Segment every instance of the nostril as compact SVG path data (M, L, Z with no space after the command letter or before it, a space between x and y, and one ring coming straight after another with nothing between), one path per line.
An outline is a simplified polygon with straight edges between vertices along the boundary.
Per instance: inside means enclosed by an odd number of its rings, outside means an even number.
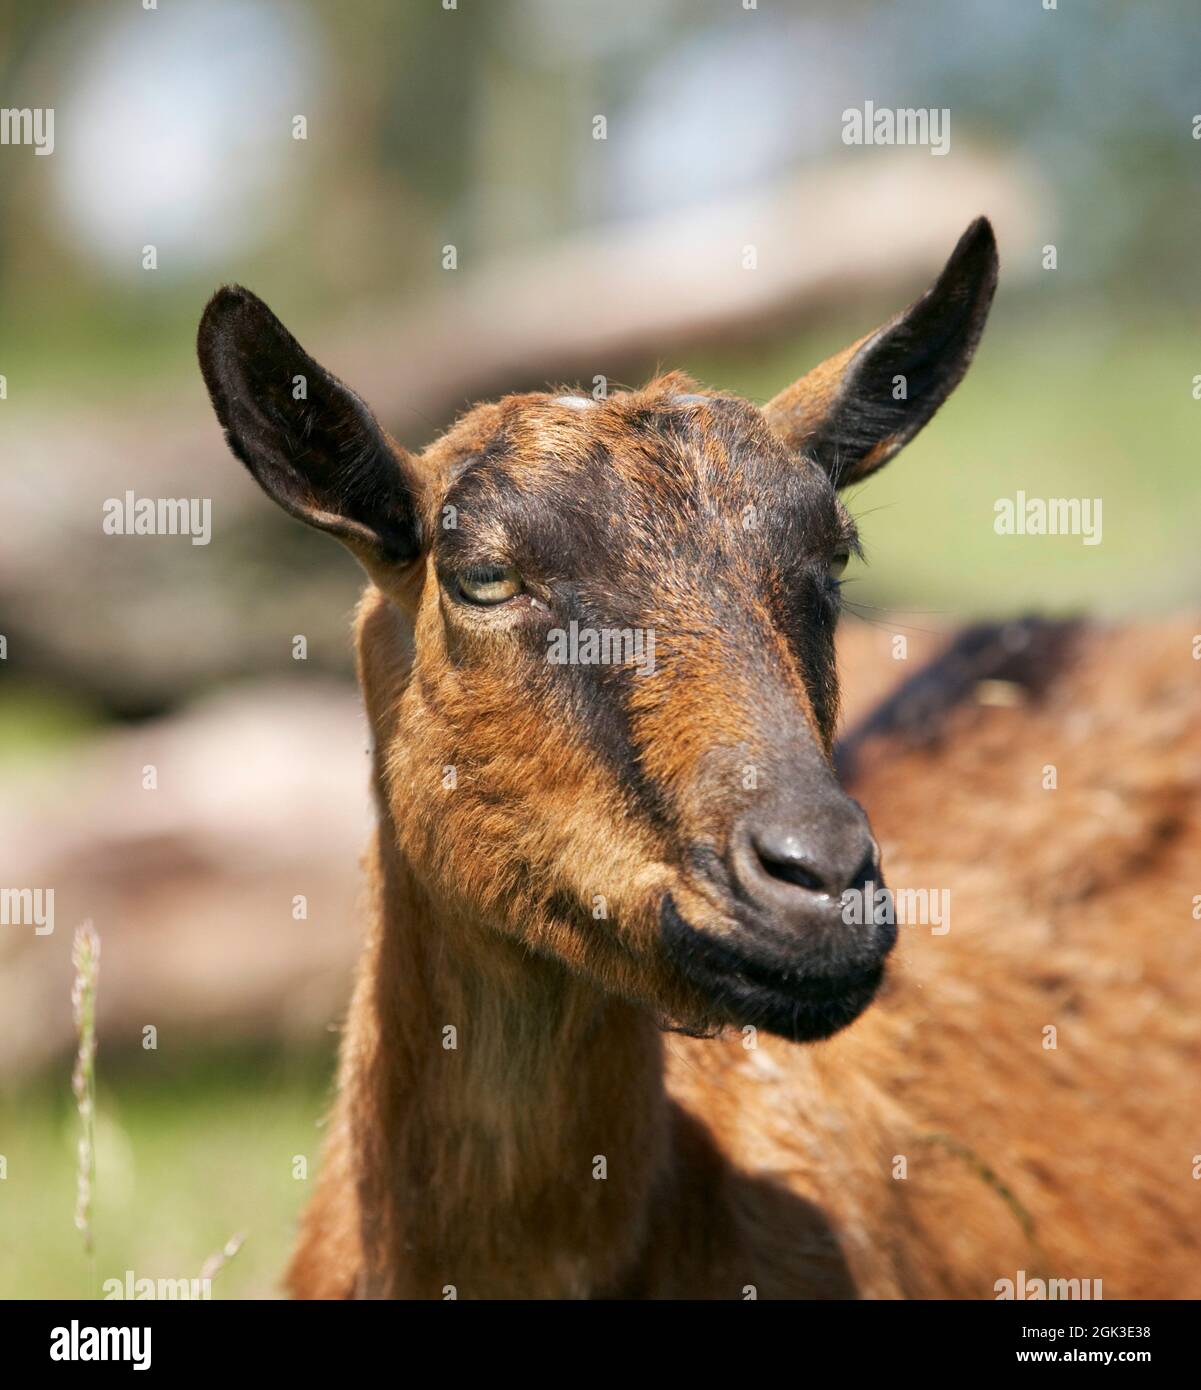
M769 879L813 893L838 898L847 891L862 890L877 876L876 848L870 834L828 837L803 835L776 827L755 827L749 835L755 869Z
M771 877L814 892L826 892L825 885L820 875L808 864L800 851L792 851L787 847L777 847L764 844L755 839L753 843L761 867Z
M801 863L773 859L760 853L760 861L763 867L770 876L777 879L814 892L825 892L825 887L820 876Z

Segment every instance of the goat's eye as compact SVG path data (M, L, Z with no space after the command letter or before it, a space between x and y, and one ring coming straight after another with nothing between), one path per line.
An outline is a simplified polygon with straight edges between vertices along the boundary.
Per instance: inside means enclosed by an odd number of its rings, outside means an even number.
M844 550L835 554L830 560L827 573L830 580L837 581L846 570L850 558L848 551Z
M515 596L522 588L521 576L512 566L488 566L469 569L457 576L458 594L466 601L477 605L490 606L500 604Z

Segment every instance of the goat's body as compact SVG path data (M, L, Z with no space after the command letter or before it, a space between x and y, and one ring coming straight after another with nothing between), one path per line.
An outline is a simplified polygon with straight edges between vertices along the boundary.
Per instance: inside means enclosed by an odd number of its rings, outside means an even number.
M568 1296L798 1297L994 1296L999 1279L1101 1279L1105 1298L1201 1295L1198 1068L1201 1057L1201 929L1191 913L1201 849L1201 726L1191 624L1166 624L1137 630L1044 632L1025 667L1012 641L962 644L851 741L845 775L873 817L891 885L950 890L950 931L904 924L886 991L861 1020L829 1043L800 1047L764 1034L703 1040L660 1034L649 1014L507 944L459 955L454 919L429 923L432 906L393 851L386 809L373 855L377 916L343 1047L341 1090L322 1173L288 1280L296 1296ZM981 706L977 681L1001 678L1013 704ZM450 1050L437 1039L465 1018L473 1032ZM1046 765L1055 766L1057 788L1044 790Z
M373 924L343 1042L340 1088L322 1172L288 1279L296 1295L384 1297L985 1297L1041 1279L1053 1296L1196 1295L1201 1175L1197 1074L1201 792L1195 627L1108 633L1037 623L966 633L835 749L840 578L860 544L840 491L873 475L930 420L968 370L998 282L995 236L983 217L969 226L926 293L758 407L675 374L600 399L533 392L475 406L418 456L394 445L361 399L312 359L257 297L235 286L213 295L197 335L201 369L231 449L284 511L345 543L370 576L358 623L359 674L373 736L379 830L369 855ZM853 686L883 682L850 631L842 643ZM899 925L878 909L879 845L903 912Z

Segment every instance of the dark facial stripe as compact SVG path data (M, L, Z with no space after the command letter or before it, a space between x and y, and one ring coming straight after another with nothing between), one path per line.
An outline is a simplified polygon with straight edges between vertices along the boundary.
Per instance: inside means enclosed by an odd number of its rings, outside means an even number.
M666 793L645 771L635 744L628 700L631 683L641 678L626 666L590 667L564 666L555 669L562 674L562 687L574 722L590 746L614 775L629 811L658 830L671 833L676 827L677 817Z

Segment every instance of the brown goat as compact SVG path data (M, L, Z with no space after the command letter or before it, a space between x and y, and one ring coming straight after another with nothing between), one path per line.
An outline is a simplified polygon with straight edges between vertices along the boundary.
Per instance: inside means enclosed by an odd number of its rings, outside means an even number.
M1005 1278L1103 1279L1105 1296L1196 1293L1201 1130L1188 1103L1201 1044L1191 985L1201 958L1189 873L1199 848L1199 741L1192 636L1168 627L1118 635L1028 624L967 634L853 732L836 754L846 783L870 809L893 882L952 894L954 928L907 924L883 990L896 915L879 909L880 857L863 812L835 780L837 577L857 539L835 488L868 476L922 428L964 373L982 330L997 276L991 228L969 227L935 285L904 313L797 382L762 410L672 375L604 400L531 393L476 407L419 457L387 439L361 401L309 358L260 301L237 287L216 294L200 326L201 367L230 446L289 513L344 540L370 576L357 619L358 670L373 734L378 831L369 855L373 921L342 1046L339 1098L288 1282L297 1297L993 1297ZM850 633L854 668L874 638Z

